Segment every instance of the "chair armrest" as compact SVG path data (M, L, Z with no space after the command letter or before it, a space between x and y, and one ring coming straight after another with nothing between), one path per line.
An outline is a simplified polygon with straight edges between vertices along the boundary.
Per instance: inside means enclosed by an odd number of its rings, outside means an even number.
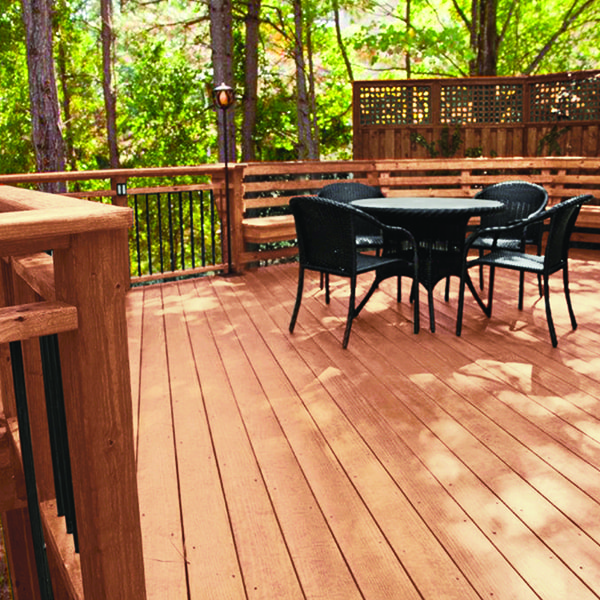
M476 229L467 239L465 245L465 257L474 242L478 239L484 237L493 238L493 244L496 245L498 238L505 237L523 237L527 228L532 225L540 223L550 218L552 209L534 213L526 218L513 221L500 226L484 227ZM508 236L505 234L521 231L521 236Z

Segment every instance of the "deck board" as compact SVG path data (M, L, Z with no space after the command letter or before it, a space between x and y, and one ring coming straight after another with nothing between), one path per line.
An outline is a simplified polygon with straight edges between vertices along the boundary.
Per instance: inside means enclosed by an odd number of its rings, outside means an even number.
M527 281L525 310L517 311L518 280L510 273L498 272L493 317L487 320L468 296L462 337L455 337L456 282L449 303L443 302L441 284L435 293L437 331L412 334L412 309L405 295L397 305L393 281L385 281L355 322L347 351L340 347L348 301L346 281L332 279L332 304L326 306L316 277L309 276L295 334L287 331L295 294L297 267L282 264L230 278L207 278L131 290L128 301L130 357L138 453L138 477L149 598L254 598L474 600L478 598L562 600L566 597L600 598L600 328L595 319L600 289L600 266L594 253L579 251L572 263L572 295L579 328L572 333L559 282L552 282L552 304L559 341L557 350L550 345L542 300L536 298L535 278ZM425 294L421 295L422 323L427 324Z

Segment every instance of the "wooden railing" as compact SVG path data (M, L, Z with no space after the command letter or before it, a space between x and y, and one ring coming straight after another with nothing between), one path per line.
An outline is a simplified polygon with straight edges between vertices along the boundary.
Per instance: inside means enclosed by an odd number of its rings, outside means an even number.
M38 582L36 554L47 557L47 567L55 599L141 599L146 598L133 440L133 425L125 309L125 297L129 284L127 233L132 224L132 210L4 186L0 187L0 337L0 390L3 412L0 416L0 468L5 476L0 479L0 508L13 575L15 600L45 598L43 584ZM53 448L45 403L46 397L38 337L58 334L61 375L69 461L79 550L76 554L73 536L67 534L64 518L57 515ZM36 511L40 526L36 547L27 533L36 527ZM31 506L31 496L37 496L39 506ZM16 355L23 356L20 368L14 361ZM25 385L18 385L20 371ZM40 550L39 535L44 536Z
M295 195L315 193L332 181L348 178L380 186L387 195L424 196L471 196L485 186L508 179L524 179L538 183L549 190L551 204L566 197L588 192L600 199L600 158L531 158L513 157L505 158L372 160L232 164L229 172L230 219L227 215L223 165L150 169L0 176L0 183L37 183L43 180L61 180L72 182L87 179L107 179L110 189L93 192L69 192L69 195L91 199L110 199L114 204L134 206L136 194L151 192L172 193L201 188L213 192L219 217L222 249L218 260L199 267L171 269L156 273L140 273L135 270L134 244L130 241L132 281L146 281L199 273L227 271L230 261L232 270L241 271L249 265L292 256L296 253L294 223L288 209L289 199ZM577 244L600 244L600 210L597 205L586 205L582 210L573 239ZM143 177L162 178L163 182L153 187L135 187L135 180ZM206 182L194 184L174 182L177 177L203 177ZM225 243L230 224L231 231L230 244ZM186 223L186 227L193 229L192 224ZM226 255L231 248L231 259Z
M234 210L232 214L232 243L235 267L240 270L247 264L290 256L295 253L295 247L279 248L271 247L277 242L295 239L295 229L291 215L286 214L289 199L295 195L317 193L323 186L336 180L349 178L380 187L386 195L411 196L470 197L486 186L509 179L524 179L538 183L548 190L551 204L565 198L589 192L600 200L600 158L504 158L488 159L478 158L473 159L408 159L402 160L276 163L238 165L237 186L234 192ZM586 205L581 212L573 239L576 243L595 244L600 243L600 205ZM277 211L277 215L270 215L268 211Z
M133 224L129 235L131 281L141 283L180 276L222 271L227 268L226 248L222 247L222 231L227 229L225 203L224 166L215 164L186 167L102 170L96 171L0 175L0 184L34 187L45 182L63 182L69 189L62 195L128 207L133 210Z

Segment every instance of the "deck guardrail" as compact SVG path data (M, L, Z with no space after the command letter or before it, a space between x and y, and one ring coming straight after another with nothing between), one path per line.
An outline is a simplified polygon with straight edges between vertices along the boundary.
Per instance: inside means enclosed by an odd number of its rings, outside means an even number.
M133 423L124 296L129 288L128 231L133 222L131 210L5 186L0 192L0 389L3 411L0 429L2 464L8 463L13 476L0 480L0 511L3 515L8 550L18 571L18 580L26 583L14 591L15 600L28 598L107 599L146 598L133 439ZM31 527L33 538L23 534ZM60 368L57 362L60 347Z
M69 192L68 195L131 207L135 214L134 225L129 236L131 283L145 282L196 274L225 272L230 268L240 272L249 265L287 258L296 255L294 223L288 209L289 199L294 195L316 193L321 187L336 180L351 179L378 186L388 195L421 196L472 196L483 187L508 179L524 179L538 183L548 190L551 204L562 198L589 193L600 199L600 158L576 157L509 157L501 158L423 159L242 163L229 165L230 216L226 212L225 169L223 164L153 169L126 169L80 173L62 173L0 176L0 183L34 184L48 179L74 182L107 180L107 190ZM597 245L600 241L600 210L597 205L586 205L581 212L574 237L575 243ZM231 250L231 261L226 255Z

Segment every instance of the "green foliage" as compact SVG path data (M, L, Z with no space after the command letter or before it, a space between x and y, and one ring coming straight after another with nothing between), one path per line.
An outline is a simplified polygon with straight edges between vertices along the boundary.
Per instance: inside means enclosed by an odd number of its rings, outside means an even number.
M457 124L452 132L447 125L441 130L440 139L436 141L429 142L420 134L413 132L410 137L411 141L424 147L432 158L439 157L449 158L455 156L463 142L461 134L461 127Z
M35 158L31 141L31 120L29 114L29 102L25 47L23 43L24 31L19 8L21 4L10 0L0 0L0 141L0 173L26 172L35 170Z
M567 127L558 128L558 125L553 125L549 132L548 132L540 139L536 148L536 156L562 156L564 153L558 141L562 135L568 132L569 128ZM547 147L547 151L543 150Z
M115 14L116 51L113 77L116 86L119 145L123 167L150 167L204 163L217 161L216 118L210 93L213 87L207 4L182 0L161 0L144 4L114 2ZM387 4L377 0L343 0L339 2L343 21L343 37L356 79L387 79L405 77L405 59L408 54L413 77L459 76L467 74L473 56L469 34L456 6L470 17L471 4L469 0L411 1L410 28L406 23L406 3ZM55 50L58 60L59 48L67 52L66 71L56 80L64 84L70 103L70 118L63 131L71 137L77 170L105 168L108 164L99 37L98 0L55 0ZM255 140L259 160L294 160L298 158L292 4L287 2L262 5L259 50L259 94ZM352 153L352 88L335 32L331 2L303 0L306 22L311 34L315 80L315 103L322 158L350 158ZM0 172L27 172L36 169L31 140L27 70L20 1L0 0ZM542 4L537 0L498 0L498 28L507 23L498 58L499 75L519 74L529 67L546 41L560 26L570 5L566 0L553 0ZM592 6L580 14L566 33L559 36L534 72L538 73L598 67L599 34ZM246 4L238 0L234 1L234 50L235 82L239 101L232 113L241 126ZM432 156L452 156L459 152L462 141L456 130L446 129L436 142L414 138ZM543 142L548 152L557 152L557 131ZM464 154L477 156L478 148L467 148ZM60 100L65 101L63 86L59 85ZM575 0L576 9L584 0Z
M211 162L206 149L215 145L215 118L210 99L205 92L206 73L195 68L183 51L168 48L165 42L144 38L137 42L131 39L129 49L131 62L122 66L119 72L121 117L119 125L124 137L122 148L122 166L162 166L192 164Z

